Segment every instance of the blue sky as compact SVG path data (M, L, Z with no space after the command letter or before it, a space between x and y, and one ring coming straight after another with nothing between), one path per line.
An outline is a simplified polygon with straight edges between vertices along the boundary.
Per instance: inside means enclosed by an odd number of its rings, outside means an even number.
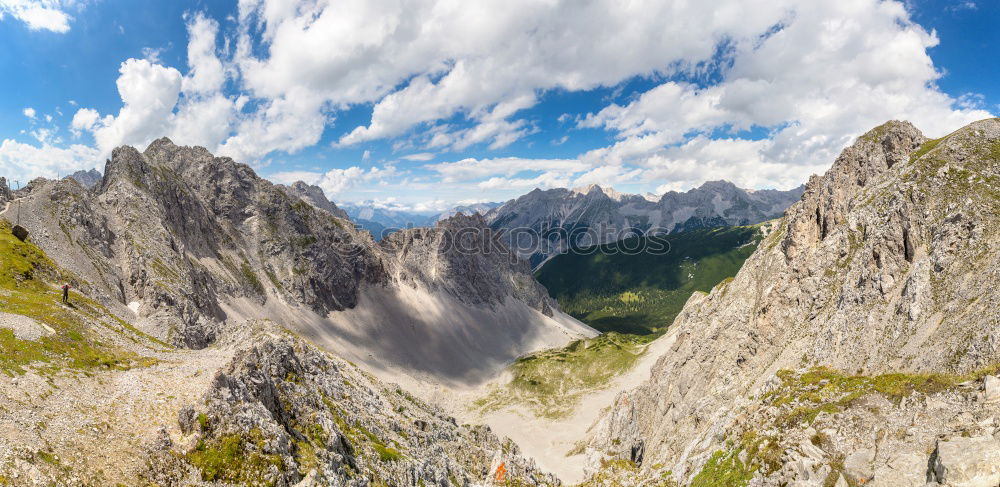
M382 206L431 211L458 203L505 200L538 187L570 187L596 183L638 193L688 189L710 179L728 179L748 188L790 188L823 171L854 137L889 118L909 119L932 137L1000 112L999 2L955 0L876 1L721 0L710 6L660 0L627 4L601 0L588 3L515 0L491 6L486 2L346 0L277 1L0 0L0 145L0 175L22 180L37 176L55 177L82 168L99 167L115 145L143 146L163 134L181 144L200 145L254 166L264 176L281 183L301 179L317 184L337 203L371 200Z

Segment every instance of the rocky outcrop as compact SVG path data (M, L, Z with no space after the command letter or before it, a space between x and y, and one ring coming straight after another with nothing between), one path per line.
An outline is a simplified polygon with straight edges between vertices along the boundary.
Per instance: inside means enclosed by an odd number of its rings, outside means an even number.
M668 233L718 226L755 224L777 217L801 196L802 188L785 191L768 190L756 191L745 190L725 181L713 181L683 193L671 191L659 197L623 194L596 185L572 190L567 189L535 190L488 212L486 218L492 228L503 233L505 242L536 268L548 258L573 246L583 246L616 241L633 234Z
M927 140L916 128L907 122L890 122L862 136L857 143L843 151L826 175L822 177L814 176L807 186L801 202L793 207L788 215L788 232L782 244L788 259L794 259L799 249L813 247L833 232L835 228L847 223L847 216L851 209L850 205L859 204L853 197L865 190L866 186L876 183L880 177L898 164L907 162L908 156Z
M182 410L178 416L182 438L156 445L146 480L161 485L195 485L199 480L242 485L401 485L480 485L495 479L519 485L558 485L556 478L538 471L533 462L525 459L511 440L501 440L484 427L458 426L453 418L396 387L388 386L364 375L348 363L321 352L305 342L291 337L265 336L243 350L215 376L203 402Z
M935 481L944 486L966 486L971 487L1000 485L1000 440L991 436L980 436L976 437L959 437L944 441L939 441L931 459L931 470L928 480Z
M890 122L869 132L844 151L827 174L811 179L801 200L788 210L779 230L764 240L733 281L721 284L708 295L693 295L667 335L672 350L658 360L647 383L624 396L605 418L592 445L595 451L620 451L642 441L650 464L663 463L680 481L689 482L706 467L741 454L755 482L812 482L825 465L831 475L839 470L837 455L851 456L844 445L876 449L872 473L907 470L920 456L925 467L915 474L923 475L937 436L958 437L964 429L994 435L996 408L978 400L984 392L967 390L950 400L935 396L975 379L977 388L986 388L983 372L1000 363L1000 289L996 284L1000 278L1000 119L979 121L938 140L927 140L908 122ZM843 380L806 374L807 384L778 405L772 402L777 372L805 366L824 366L843 374L848 384L867 383L872 387L839 396L844 402L828 403L826 393L811 393ZM788 467L807 452L773 458L765 446L774 445L784 452L811 436L804 433L813 424L840 435L809 468ZM882 401L872 419L873 429L855 429L853 417L861 415L863 401ZM785 422L769 422L797 408L810 414ZM953 408L938 419L928 412L944 399ZM749 467L756 458L771 458L774 468ZM930 376L941 378L940 389L921 389ZM768 438L766 443L745 441L745 435ZM910 402L924 402L923 410Z

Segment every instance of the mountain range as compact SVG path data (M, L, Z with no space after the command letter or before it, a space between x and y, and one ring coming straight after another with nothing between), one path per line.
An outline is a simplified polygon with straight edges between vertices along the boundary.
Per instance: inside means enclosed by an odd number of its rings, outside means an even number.
M438 222L459 214L469 216L476 214L485 214L491 209L501 204L499 203L483 203L459 205L440 213L428 212L418 212L387 208L373 203L367 204L363 203L353 204L349 203L342 206L350 218L361 228L367 230L378 240L392 233L401 229L432 226Z
M536 269L548 259L571 248L613 242L631 235L671 233L718 226L755 224L781 216L785 209L802 196L803 187L786 191L770 190L753 191L742 189L727 181L713 181L683 193L671 191L659 197L624 194L595 185L571 190L562 188L546 190L537 189L488 212L485 217L490 227L502 233L506 243Z

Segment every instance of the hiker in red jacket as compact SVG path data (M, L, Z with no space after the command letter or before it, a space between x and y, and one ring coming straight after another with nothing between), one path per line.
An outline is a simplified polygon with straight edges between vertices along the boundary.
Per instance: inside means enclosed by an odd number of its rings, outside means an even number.
M70 285L67 283L62 286L63 295L62 296L62 301L64 304L68 304L69 293Z

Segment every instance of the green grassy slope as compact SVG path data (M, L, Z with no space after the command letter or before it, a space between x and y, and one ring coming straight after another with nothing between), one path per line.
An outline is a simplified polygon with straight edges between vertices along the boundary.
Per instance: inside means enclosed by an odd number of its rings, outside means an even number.
M101 304L77 292L73 292L70 304L62 304L59 283L74 280L72 276L55 265L42 250L30 242L21 242L12 235L10 222L0 219L0 312L26 316L49 327L54 333L35 340L18 339L10 328L0 327L0 373L12 376L25 374L29 369L44 374L51 374L66 370L89 373L95 370L122 369L152 365L156 359L141 356L108 342L93 328L97 325L134 342L165 348L169 346L141 332L111 313Z
M647 237L645 241L634 239L584 249L555 257L535 275L566 312L600 331L644 335L661 333L674 319L694 291L707 292L724 279L734 276L746 259L753 253L760 238L760 225L751 226L714 228L655 237ZM661 255L647 252L629 253L622 249L665 247L670 250Z

